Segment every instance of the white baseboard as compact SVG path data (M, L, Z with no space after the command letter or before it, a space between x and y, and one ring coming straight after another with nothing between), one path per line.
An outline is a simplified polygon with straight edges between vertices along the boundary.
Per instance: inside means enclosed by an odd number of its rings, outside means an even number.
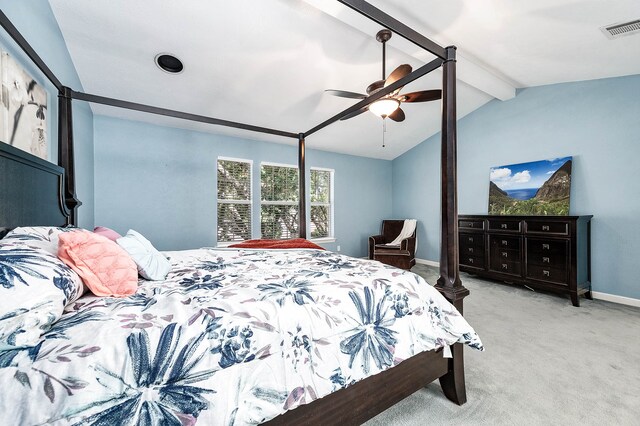
M415 259L416 263L418 264L422 264L435 267L439 267L439 262L432 261L424 259L416 258Z
M595 299L626 305L636 307L640 307L640 299L638 299L621 296L605 293L600 292L592 291L592 295L594 299ZM423 259L416 258L416 263L435 267L439 267L439 262Z
M605 293L592 291L592 295L594 299L596 299L616 303L631 306L640 307L640 299L638 299L621 296Z

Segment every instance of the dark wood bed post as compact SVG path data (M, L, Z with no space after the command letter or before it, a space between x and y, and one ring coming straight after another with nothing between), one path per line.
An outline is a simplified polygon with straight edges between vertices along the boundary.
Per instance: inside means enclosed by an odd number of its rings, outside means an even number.
M300 188L300 199L298 202L298 232L301 238L307 238L307 167L305 161L305 150L306 148L304 138L304 133L298 133L298 174L299 178L298 181Z
M443 68L442 127L441 156L441 239L440 276L435 287L462 313L463 309L463 300L470 292L462 284L459 274L458 239L457 186L457 136L456 85L456 48L452 45L446 49L446 57ZM460 405L466 403L466 392L464 375L463 344L457 343L451 347L453 356L449 361L449 372L440 378L440 384L447 398Z
M75 187L75 175L73 133L72 106L71 89L63 86L58 95L59 104L58 119L59 126L58 129L58 164L65 170L63 186L64 205L70 212L67 225L77 225L77 208L82 204L77 198Z
M305 137L303 133L300 133L298 137L298 159L299 181L299 237L307 239L306 222L306 161L305 152L306 148L305 143Z

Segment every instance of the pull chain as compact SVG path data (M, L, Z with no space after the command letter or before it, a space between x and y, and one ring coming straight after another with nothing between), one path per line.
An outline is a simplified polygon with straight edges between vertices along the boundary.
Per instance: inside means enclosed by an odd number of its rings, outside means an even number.
M382 142L382 147L385 148L385 142L386 124L386 118L387 117L383 118L383 125Z

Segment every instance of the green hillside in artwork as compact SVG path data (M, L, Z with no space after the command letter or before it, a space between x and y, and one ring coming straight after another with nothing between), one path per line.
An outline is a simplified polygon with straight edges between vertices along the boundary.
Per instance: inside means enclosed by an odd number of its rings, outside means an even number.
M532 198L524 200L511 197L507 192L499 188L494 182L490 182L489 201L489 214L496 215L569 215L569 207L571 171L572 160L567 160L562 166L555 171L551 176L536 192Z

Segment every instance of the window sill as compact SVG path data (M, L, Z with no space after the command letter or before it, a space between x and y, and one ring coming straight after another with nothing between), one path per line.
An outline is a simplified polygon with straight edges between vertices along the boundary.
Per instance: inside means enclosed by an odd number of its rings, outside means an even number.
M336 242L336 238L330 237L324 237L322 238L318 238L310 239L310 241L316 243L320 244L327 243L332 243ZM234 244L242 243L244 241L235 241L233 242L218 242L216 246L216 247L225 248L230 246Z
M235 241L233 242L218 242L216 245L216 247L225 248L231 246L231 245L240 243L243 241Z
M330 237L324 237L322 238L314 238L310 239L311 242L318 243L332 243L336 242L336 238Z

